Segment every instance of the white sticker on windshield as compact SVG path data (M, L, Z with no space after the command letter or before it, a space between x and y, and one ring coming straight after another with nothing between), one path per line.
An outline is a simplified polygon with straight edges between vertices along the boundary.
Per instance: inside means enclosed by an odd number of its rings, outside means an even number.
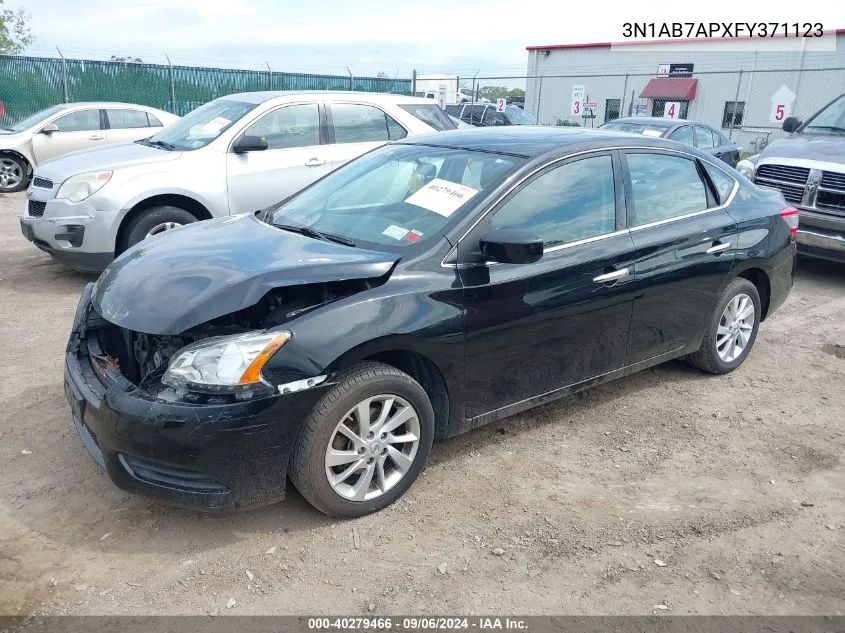
M661 137L661 131L658 130L646 129L642 132L643 135L651 137Z
M382 234L397 240L402 240L408 234L409 230L405 228L395 225L391 225L385 229Z
M473 188L441 179L435 178L406 199L405 202L424 208L447 218L456 210L476 194L478 190Z

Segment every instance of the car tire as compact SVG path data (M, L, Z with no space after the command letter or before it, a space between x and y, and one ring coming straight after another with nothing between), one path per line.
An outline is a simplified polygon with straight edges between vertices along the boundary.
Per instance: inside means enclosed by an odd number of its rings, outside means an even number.
M5 153L0 155L0 187L0 193L13 193L21 191L25 189L29 182L29 164L24 160L11 154ZM10 177L15 176L16 183L13 185L7 185L6 174Z
M155 206L145 210L131 220L126 230L123 250L135 245L150 236L183 225L195 222L197 218L189 212L181 208L173 206Z
M336 383L321 399L303 423L290 459L289 476L293 484L306 500L323 513L335 517L358 517L380 510L390 505L407 491L423 469L432 445L434 429L434 414L430 400L420 384L409 375L391 366L375 362L362 362L337 375ZM358 419L359 411L366 411L373 437L371 441L361 430ZM327 465L330 450L336 457L337 465ZM409 419L394 429L389 429L392 423L403 418ZM400 443L393 440L414 437L418 440ZM386 418L382 418L385 407L389 407ZM386 421L378 427L379 417ZM357 441L348 436L350 431Z
M736 278L727 285L712 315L699 350L687 357L688 362L695 367L714 374L726 374L740 366L748 356L755 342L762 314L759 294L754 284L745 278ZM747 314L749 306L753 308L753 314L742 319L733 319L731 315L742 316ZM733 313L727 307L732 306Z

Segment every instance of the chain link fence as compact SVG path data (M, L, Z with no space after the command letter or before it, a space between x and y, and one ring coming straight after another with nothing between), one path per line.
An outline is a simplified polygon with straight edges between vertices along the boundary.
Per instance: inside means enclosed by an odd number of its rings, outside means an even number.
M562 75L479 77L474 81L476 86L524 83L526 91L524 108L545 125L577 125L583 127L597 127L612 119L630 116L652 116L663 117L666 104L676 103L677 117L709 124L740 144L747 153L758 153L768 144L786 135L782 128L782 119L790 115L806 120L813 114L845 91L845 67L719 71L697 72L687 79L695 80L695 94L690 98L645 98L641 96L651 80L657 79L654 73L614 73ZM573 114L572 95L576 85L584 88L583 104L594 106L582 109L579 114ZM780 104L775 96L784 86L794 97L793 102ZM785 105L780 114L776 110L776 105Z
M0 56L0 125L9 125L39 110L61 102L96 101L118 101L152 106L181 115L217 97L239 92L270 90L345 90L411 94L411 79L289 73L266 70L246 70L55 58Z

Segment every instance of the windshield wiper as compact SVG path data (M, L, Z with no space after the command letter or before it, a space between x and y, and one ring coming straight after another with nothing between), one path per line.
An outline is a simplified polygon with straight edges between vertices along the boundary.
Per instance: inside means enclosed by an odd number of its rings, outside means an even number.
M348 246L355 247L355 242L348 238L334 234L316 230L306 225L278 223L273 223L274 226L283 230L300 234L316 239L338 243Z
M809 125L804 129L818 129L831 131L838 132L845 132L845 128L837 126L819 125Z
M150 138L144 138L134 142L141 144L153 147L159 147L168 151L173 151L176 149L175 146L165 141L159 140L150 140Z

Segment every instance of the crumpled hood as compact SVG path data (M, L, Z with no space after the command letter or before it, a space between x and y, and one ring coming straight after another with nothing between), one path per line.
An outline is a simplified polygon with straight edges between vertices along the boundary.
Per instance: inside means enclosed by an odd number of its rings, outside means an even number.
M845 135L827 134L814 134L798 133L772 143L761 153L757 162L775 160L779 158L804 159L835 163L845 163Z
M169 231L140 243L117 258L103 273L97 282L93 297L93 308L107 320L129 330L160 335L174 335L210 320L255 305L270 289L311 283L380 277L388 273L401 256L395 254L366 250L314 239L278 229L260 221L252 213L201 222Z
M74 175L88 172L119 169L142 164L147 164L177 160L182 156L182 152L165 150L136 143L106 145L90 149L86 149L62 155L38 165L36 169L37 175L57 182L61 182Z

